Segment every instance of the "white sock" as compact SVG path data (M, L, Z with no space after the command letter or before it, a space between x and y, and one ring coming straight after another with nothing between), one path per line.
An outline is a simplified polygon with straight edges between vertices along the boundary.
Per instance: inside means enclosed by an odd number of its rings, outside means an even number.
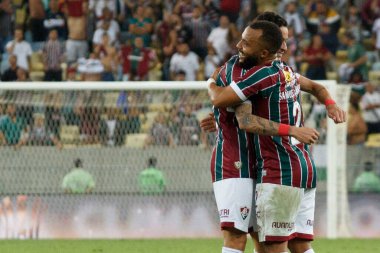
M223 247L222 249L222 253L242 253L244 252L239 250L226 247Z
M313 249L311 249L313 248L309 249L303 253L315 253Z

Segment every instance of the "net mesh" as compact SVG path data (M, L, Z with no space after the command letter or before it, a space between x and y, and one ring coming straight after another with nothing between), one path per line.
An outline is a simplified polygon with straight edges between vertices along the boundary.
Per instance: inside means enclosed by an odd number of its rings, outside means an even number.
M198 122L212 110L205 90L131 90L68 90L40 91L0 90L0 125L2 145L0 149L0 192L2 197L0 212L0 238L124 238L161 237L216 237L220 235L217 210L213 196L209 163L215 135L202 133ZM315 146L313 152L319 171L318 191L315 228L317 236L326 236L326 138L322 137L319 145ZM306 121L326 134L326 117L311 98L304 96L303 103ZM357 149L348 149L347 186L340 182L349 191L361 167L362 158L357 156ZM72 172L78 158L82 161L81 167L92 176L75 176L87 179L80 183L63 184L65 176ZM156 158L156 166L163 175L154 174L141 179L140 175L152 157ZM372 201L373 214L380 209L379 201ZM358 215L352 215L352 222L360 223L361 209ZM371 149L373 159L380 157L377 149ZM353 196L350 201L359 202L360 198ZM372 195L368 198L376 199L378 195ZM380 233L377 228L371 233ZM158 187L151 188L152 183Z

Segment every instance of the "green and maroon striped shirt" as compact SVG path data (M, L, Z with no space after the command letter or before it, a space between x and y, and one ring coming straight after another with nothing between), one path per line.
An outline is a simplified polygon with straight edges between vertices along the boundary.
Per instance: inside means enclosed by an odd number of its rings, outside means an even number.
M303 126L303 117L300 98L300 85L298 80L299 76L289 67L278 61L275 61L269 64L260 66L256 66L250 69L243 75L237 78L233 77L233 81L230 85L242 101L251 100L254 108L254 114L267 119L280 123L298 126L299 127ZM257 183L271 183L303 188L312 188L316 187L316 169L308 145L303 144L291 137L287 136L274 136L254 135L254 142L256 155L257 177ZM237 72L242 69L235 63L239 60L237 56L231 58L227 64L233 66Z
M234 178L256 178L254 166L256 159L255 161L255 156L253 138L253 134L248 133L240 129L237 122L233 108L218 108L214 107L213 110L216 121L218 131L217 132L216 144L212 153L211 166L212 181L214 182L225 179ZM220 71L216 82L218 86L225 86L232 82L233 77L238 78L244 73L240 70L234 69L232 65L225 64Z

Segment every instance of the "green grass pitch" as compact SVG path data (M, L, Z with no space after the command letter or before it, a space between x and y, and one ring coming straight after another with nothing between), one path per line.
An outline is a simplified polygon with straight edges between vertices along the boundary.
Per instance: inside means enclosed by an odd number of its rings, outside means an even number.
M145 240L6 240L0 241L0 252L3 253L154 253L221 253L222 239L164 239L150 240ZM313 242L313 247L316 253L365 253L380 252L380 238L378 239L342 239L336 240L318 239ZM249 242L245 252L253 253L251 242Z

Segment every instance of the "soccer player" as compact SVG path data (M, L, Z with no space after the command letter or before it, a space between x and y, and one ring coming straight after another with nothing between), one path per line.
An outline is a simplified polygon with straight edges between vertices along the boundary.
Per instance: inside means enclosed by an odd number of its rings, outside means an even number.
M272 137L255 135L255 142L258 170L258 186L256 190L257 198L257 216L260 227L259 240L265 242L264 247L266 252L286 252L287 241L295 237L308 240L312 239L312 223L314 215L315 179L315 168L307 146L289 137ZM311 91L320 101L327 102L330 117L337 123L345 121L345 116L343 111L333 103L326 89L307 83L312 87L300 85L296 74L288 67L277 61L271 63L268 59L268 55L272 52L264 39L267 34L264 30L250 26L244 31L242 40L238 43L239 57L233 57L222 69L219 73L219 77L227 74L235 77L234 73L238 73L231 85L224 88L217 87L213 82L209 82L209 93L214 105L221 107L232 106L238 104L255 94L253 100L255 112L260 116L279 122L298 126L302 125L302 114L299 98L300 89ZM299 248L297 245L291 248L292 252L313 252L309 243L301 243ZM289 126L280 125L280 133L288 133ZM263 61L267 61L265 65L253 67ZM247 122L249 126L249 118L244 118Z
M235 118L235 114L232 108L214 108L214 111L219 129L217 143L214 149L211 164L211 168L214 190L221 221L221 227L223 231L224 241L224 246L222 252L240 252L244 251L247 238L246 233L255 223L254 197L253 194L255 188L254 181L255 176L254 165L255 161L254 156L252 137L243 130L239 129ZM290 128L294 136L308 143L317 141L318 134L314 129L306 128L297 128L292 126ZM278 129L279 124L257 117L257 125L256 130L266 134L266 129L268 126ZM232 81L231 75L218 80L220 85L228 83ZM278 36L276 45L270 58L274 58L274 53L279 49L282 39ZM268 31L279 29L270 23L266 26ZM254 248L259 249L258 244ZM270 41L276 41L274 38Z

